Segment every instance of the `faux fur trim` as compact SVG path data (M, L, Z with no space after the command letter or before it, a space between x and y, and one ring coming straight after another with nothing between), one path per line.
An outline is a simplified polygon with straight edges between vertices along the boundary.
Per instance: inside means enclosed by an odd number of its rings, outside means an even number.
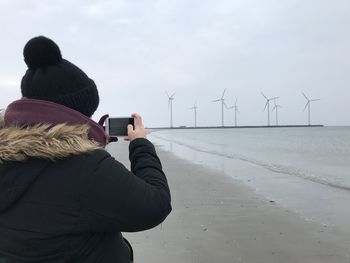
M30 158L36 158L52 160L53 161L74 155L78 155L90 152L101 148L97 142L88 139L89 125L74 125L60 124L53 126L46 124L40 124L30 127L6 126L2 117L0 115L0 164L9 161L25 161Z

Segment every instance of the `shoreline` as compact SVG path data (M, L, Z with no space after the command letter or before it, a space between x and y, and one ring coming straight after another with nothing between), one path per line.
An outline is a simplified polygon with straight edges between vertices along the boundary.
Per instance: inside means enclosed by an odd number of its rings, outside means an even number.
M315 125L269 125L271 126L265 125L258 125L254 126L254 125L233 126L196 126L198 127L190 126L186 126L166 127L147 127L145 128L151 132L153 131L164 130L176 130L197 129L238 129L263 128L320 128L325 127L325 126L321 124L317 124Z
M312 222L307 221L298 215L279 206L274 201L264 199L251 189L229 176L203 166L179 159L174 155L157 147L157 151L161 160L168 179L172 195L173 211L162 225L147 231L135 233L124 233L134 247L136 261L143 262L209 262L249 262L284 263L333 262L337 263L350 262L350 238L335 227L325 226ZM127 143L119 142L108 147L110 152L120 161L129 167L129 163L127 159Z

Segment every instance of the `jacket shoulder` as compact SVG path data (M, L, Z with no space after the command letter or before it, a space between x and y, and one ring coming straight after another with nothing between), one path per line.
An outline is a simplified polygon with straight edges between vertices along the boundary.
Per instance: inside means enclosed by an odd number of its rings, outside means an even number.
M114 160L110 153L103 149L96 149L80 157L83 159L85 165L94 167L97 165L98 165L105 160L111 158Z
M95 160L111 157L110 153L108 152L104 149L97 149L95 150L94 150L89 153L88 154L88 158L97 159Z

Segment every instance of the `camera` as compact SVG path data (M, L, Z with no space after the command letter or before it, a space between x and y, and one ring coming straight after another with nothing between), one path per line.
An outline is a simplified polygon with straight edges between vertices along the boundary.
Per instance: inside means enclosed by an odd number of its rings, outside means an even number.
M106 122L105 125L107 134L111 136L128 136L127 127L130 123L134 129L134 118L130 117L114 117L112 118L107 118L105 122Z

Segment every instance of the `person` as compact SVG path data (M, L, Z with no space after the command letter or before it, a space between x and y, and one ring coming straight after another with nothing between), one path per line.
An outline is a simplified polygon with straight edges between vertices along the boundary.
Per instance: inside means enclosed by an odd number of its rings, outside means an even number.
M43 35L29 40L24 49L24 59L28 68L21 82L22 98L9 104L0 123L0 254L6 262L106 262L124 263L133 261L132 248L120 232L133 232L146 230L161 224L171 211L171 198L167 180L153 144L146 139L146 133L140 115L134 114L135 128L128 126L129 154L131 165L131 172L127 169L104 149L109 140L101 125L92 121L91 117L99 105L99 97L96 85L81 69L62 57L61 51L55 42Z

